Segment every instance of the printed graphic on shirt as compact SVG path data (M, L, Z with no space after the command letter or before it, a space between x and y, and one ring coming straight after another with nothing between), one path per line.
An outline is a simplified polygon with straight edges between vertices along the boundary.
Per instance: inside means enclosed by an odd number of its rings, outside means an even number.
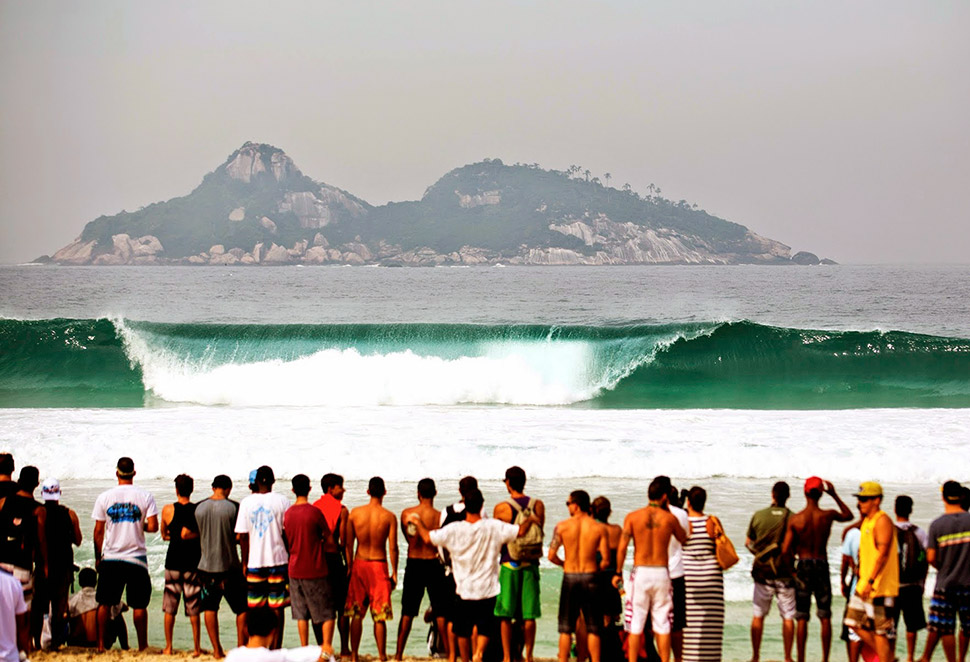
M274 519L274 515L272 511L261 505L250 514L250 523L252 532L262 538L270 526Z
M115 503L108 508L106 512L114 524L129 522L136 523L141 521L142 517L142 512L138 505L131 503Z

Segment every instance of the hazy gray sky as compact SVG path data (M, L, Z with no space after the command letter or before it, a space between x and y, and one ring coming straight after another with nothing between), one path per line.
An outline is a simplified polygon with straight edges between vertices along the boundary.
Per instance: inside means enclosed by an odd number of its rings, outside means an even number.
M627 2L555 1L327 2L171 2L0 0L0 262L24 261L61 248L95 217L186 194L247 139L283 148L307 175L357 194L373 204L417 198L447 170L487 156L562 169L576 163L643 192L654 182L673 200L683 198L773 239L844 262L970 262L970 2L881 0L869 2L767 1Z

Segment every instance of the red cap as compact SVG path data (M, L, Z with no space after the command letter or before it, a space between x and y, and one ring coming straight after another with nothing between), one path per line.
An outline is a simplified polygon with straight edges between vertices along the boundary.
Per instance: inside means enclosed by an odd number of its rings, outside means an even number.
M816 476L812 476L806 480L804 487L804 491L806 494L812 490L824 491L824 484L821 478Z

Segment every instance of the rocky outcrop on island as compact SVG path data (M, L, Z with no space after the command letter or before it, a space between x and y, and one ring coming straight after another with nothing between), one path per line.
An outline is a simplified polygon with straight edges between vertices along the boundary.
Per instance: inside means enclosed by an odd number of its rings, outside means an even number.
M420 201L392 203L377 208L342 189L309 179L281 149L247 142L187 196L89 222L78 239L50 256L50 263L74 265L131 265L176 264L220 266L249 265L365 265L420 266L504 264L515 265L730 264L820 264L817 255L801 252L792 257L789 246L756 234L741 225L720 219L683 201L675 203L658 195L640 196L627 185L622 190L603 186L596 178L580 177L575 167L565 172L487 160L451 171L430 187Z

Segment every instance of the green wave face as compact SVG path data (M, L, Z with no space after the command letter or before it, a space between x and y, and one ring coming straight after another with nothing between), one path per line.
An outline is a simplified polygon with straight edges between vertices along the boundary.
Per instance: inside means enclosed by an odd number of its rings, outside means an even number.
M878 407L970 407L970 341L897 332L832 332L769 327L748 322L610 327L431 325L258 325L170 324L125 321L56 319L35 321L0 320L0 407L118 407L175 402L209 405L284 405L303 406L503 404L630 408L665 408L826 409Z

